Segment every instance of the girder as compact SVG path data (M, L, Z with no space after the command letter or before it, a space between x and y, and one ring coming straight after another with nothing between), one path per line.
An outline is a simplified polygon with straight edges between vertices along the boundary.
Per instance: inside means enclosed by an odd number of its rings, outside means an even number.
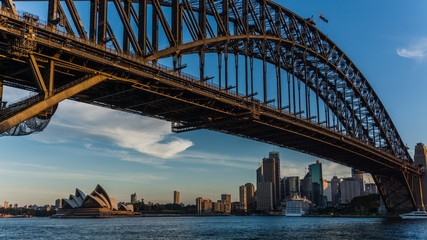
M311 154L371 173L379 186L383 187L381 193L389 209L407 208L415 204L412 183L422 174L412 160L391 119L377 95L361 72L342 50L310 22L281 6L268 0L140 0L90 0L89 34L84 28L84 24L74 1L65 0L66 9L72 21L68 20L60 0L48 0L47 25L31 14L21 15L14 9L13 1L2 1L0 28L0 91L3 84L36 92L37 96L18 104L0 105L0 133L55 106L64 99L68 99L172 121L174 131L179 132L200 129L208 129L269 143ZM197 78L184 73L187 66L196 65ZM120 22L109 21L110 14L116 14ZM171 62L168 67L160 66L160 61ZM207 61L216 63L215 67L208 66ZM217 73L209 68L217 68Z

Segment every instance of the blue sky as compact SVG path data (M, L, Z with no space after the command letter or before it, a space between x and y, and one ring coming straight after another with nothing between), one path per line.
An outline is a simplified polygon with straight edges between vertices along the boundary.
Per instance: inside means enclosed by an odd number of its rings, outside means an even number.
M60 105L50 124L44 132L26 137L0 137L0 201L7 200L11 203L26 204L52 204L56 198L66 197L78 187L88 194L99 183L112 195L120 201L129 201L131 193L136 192L139 198L154 202L172 202L173 190L179 190L184 203L194 204L194 199L200 196L217 200L221 193L231 193L233 200L238 200L238 186L250 182L255 183L255 171L263 157L267 156L269 151L280 151L283 176L299 175L303 176L307 165L314 162L317 158L289 150L240 138L203 130L179 134L170 133L170 123L64 100ZM410 147L411 155L416 142L427 142L427 130L425 126L427 95L427 27L427 1L421 0L404 1L400 0L351 0L343 1L321 0L289 0L277 2L304 17L314 16L318 27L334 41L347 54L363 73L373 87L390 114L403 140ZM350 175L349 169L322 159L325 179L329 179L335 174L341 177ZM17 90L5 89L5 100L10 101L22 96ZM37 11L34 2L30 5L17 2L18 10ZM320 11L329 20L327 24L316 18Z

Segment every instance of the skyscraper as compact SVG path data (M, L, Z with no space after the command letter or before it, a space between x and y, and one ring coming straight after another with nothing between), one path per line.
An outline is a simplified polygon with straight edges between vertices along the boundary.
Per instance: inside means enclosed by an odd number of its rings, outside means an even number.
M312 188L312 199L313 203L319 206L321 206L323 197L323 181L322 170L322 166L319 160L317 160L315 164L313 164L309 165L309 173L311 174Z
M138 194L134 193L132 194L131 195L131 203L134 204L137 202L137 195Z
M258 203L257 209L262 210L268 210L279 209L281 204L280 193L280 161L278 152L270 152L269 158L264 158L261 165L257 170L257 197ZM272 202L272 209L265 209L271 204L268 203ZM260 209L258 206L260 206L262 205L264 209ZM271 186L271 191L269 185L270 184L265 184L270 182ZM261 200L261 205L259 204Z
M307 198L308 200L313 201L313 191L312 187L313 187L312 183L312 179L310 171L309 173L308 171L301 182L301 195Z
M227 213L231 213L231 195L229 194L221 194L221 199L224 204L225 212Z
M353 167L351 171L352 173L352 177L355 178L359 179L360 185L361 190L360 191L362 195L364 195L365 189L364 180L363 176L364 172L354 168Z
M245 185L241 185L239 188L239 196L240 210L244 211L242 212L247 212L248 208L247 205L247 193Z
M334 176L331 180L331 190L332 200L332 204L339 204L340 202L340 179L336 176Z
M246 183L245 186L246 190L246 194L247 200L246 199L247 205L248 210L254 210L255 208L255 202L254 204L255 198L254 193L255 189L253 184L251 183Z
M351 177L352 178L345 178L341 181L340 185L341 199L341 203L348 203L355 197L360 196L362 195L360 191L360 179Z
M292 177L287 177L285 180L285 186L286 184L285 191L286 192L285 195L287 197L291 197L302 194L301 193L300 186L300 178L297 176L290 176Z
M280 205L282 200L281 193L281 182L280 163L280 159L279 152L277 151L273 151L269 153L269 158L274 158L275 160L275 181L276 185L274 190L276 194L275 198L275 202L276 208L280 207Z
M174 196L173 201L174 199L174 204L180 204L180 192L175 190L174 192Z

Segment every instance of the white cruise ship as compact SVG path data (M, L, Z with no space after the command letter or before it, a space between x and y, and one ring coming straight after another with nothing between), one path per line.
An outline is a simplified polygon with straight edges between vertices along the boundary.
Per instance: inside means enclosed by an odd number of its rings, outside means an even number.
M291 217L295 217L302 216L308 213L310 206L311 202L305 198L302 198L298 196L295 196L288 200L286 200L285 216Z
M399 216L403 219L427 219L427 212L425 211L413 211L413 212L402 214Z

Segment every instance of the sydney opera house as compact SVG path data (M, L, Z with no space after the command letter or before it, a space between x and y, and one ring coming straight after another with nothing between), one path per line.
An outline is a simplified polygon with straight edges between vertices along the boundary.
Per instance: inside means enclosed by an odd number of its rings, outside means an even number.
M71 194L68 199L64 198L62 200L62 207L58 209L56 216L59 217L109 217L128 216L133 214L133 205L126 205L122 203L118 204L114 198L110 198L107 192L98 184L93 192L89 195L85 195L81 190L77 189L76 188L75 195Z

